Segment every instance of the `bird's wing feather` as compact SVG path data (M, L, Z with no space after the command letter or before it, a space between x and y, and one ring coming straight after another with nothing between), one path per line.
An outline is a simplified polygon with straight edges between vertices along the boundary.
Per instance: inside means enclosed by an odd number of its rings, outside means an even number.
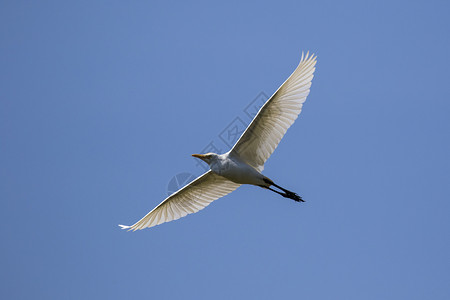
M189 214L197 212L207 206L213 201L230 193L241 186L229 180L210 171L208 171L168 197L139 221L132 226L118 225L123 229L128 229L133 231L155 226L165 222L176 220Z
M258 170L262 172L264 164L276 148L289 127L294 123L301 111L304 102L309 93L314 71L315 71L316 57L307 53L305 57L302 56L301 60L297 68L291 75L262 107L245 131L234 146L231 151L240 156L246 162Z

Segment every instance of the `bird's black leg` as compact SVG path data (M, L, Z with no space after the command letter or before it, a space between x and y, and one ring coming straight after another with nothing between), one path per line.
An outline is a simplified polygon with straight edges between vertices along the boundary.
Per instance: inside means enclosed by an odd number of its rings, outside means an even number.
M292 199L298 202L305 202L299 195L294 192L288 190L283 188L284 187L279 186L274 183L272 183L272 185L282 190L285 194L285 196L284 197Z
M263 185L263 187L272 191L284 197L286 197L286 194L273 189L269 187L264 187Z
M304 202L304 201L300 196L295 193L278 186L279 185L275 185L272 181L272 185L282 190L285 193L283 193L271 188L272 187L268 187L261 185L261 187L268 189L286 198L289 198L294 200L298 202Z

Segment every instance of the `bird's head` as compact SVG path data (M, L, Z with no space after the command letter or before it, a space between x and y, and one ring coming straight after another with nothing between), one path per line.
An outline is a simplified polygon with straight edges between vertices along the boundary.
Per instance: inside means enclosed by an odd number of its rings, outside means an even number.
M218 155L214 153L207 153L205 154L192 154L192 156L200 159L207 163L208 165L212 163L213 159Z

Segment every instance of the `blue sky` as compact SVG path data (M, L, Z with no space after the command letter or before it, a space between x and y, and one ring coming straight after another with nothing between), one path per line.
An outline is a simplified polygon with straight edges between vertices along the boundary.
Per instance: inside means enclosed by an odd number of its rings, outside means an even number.
M450 71L449 4L445 1L325 1L190 3L155 1L2 1L0 8L0 220L0 299L179 299L450 299L450 220L449 153ZM200 152L210 142L221 143L220 135L237 117L246 122L245 108L261 93L272 94L298 64L302 50L317 53L318 64L311 92L301 114L266 165L264 174L307 200L300 204L256 187L242 187L194 215L150 229L132 233L120 230L117 224L132 224L165 198L170 180L179 173L199 175L203 170L189 154Z

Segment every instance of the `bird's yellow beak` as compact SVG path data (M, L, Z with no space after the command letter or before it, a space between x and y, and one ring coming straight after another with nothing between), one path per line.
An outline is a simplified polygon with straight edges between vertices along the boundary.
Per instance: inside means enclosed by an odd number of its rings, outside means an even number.
M201 154L192 154L192 156L203 160L205 157L205 155Z

